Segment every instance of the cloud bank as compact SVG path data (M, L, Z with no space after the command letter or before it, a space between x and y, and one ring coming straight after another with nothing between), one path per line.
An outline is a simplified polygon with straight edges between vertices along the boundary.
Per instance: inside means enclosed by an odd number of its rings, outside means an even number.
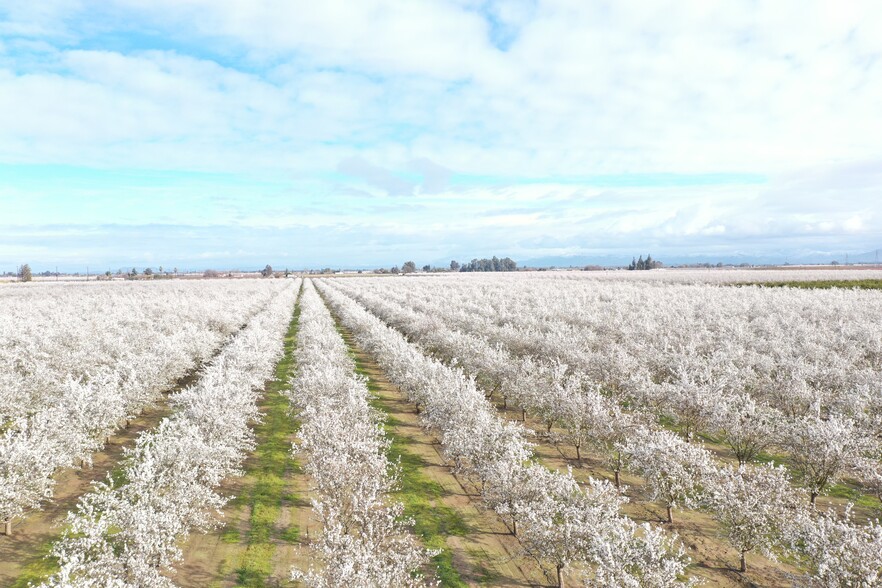
M753 3L524 1L313 2L222 0L111 0L101 3L60 0L40 3L0 2L0 270L20 263L115 264L120 256L135 264L164 257L216 264L289 259L293 265L387 264L409 256L427 260L498 253L519 258L641 252L779 256L869 251L879 246L882 211L882 12L879 3L766 1ZM135 243L106 227L126 227L144 239Z

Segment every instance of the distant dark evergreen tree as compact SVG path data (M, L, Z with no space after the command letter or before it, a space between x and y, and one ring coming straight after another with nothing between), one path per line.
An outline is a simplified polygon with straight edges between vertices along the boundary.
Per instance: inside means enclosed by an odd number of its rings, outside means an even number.
M632 258L632 262L627 267L628 270L647 270L659 268L663 265L662 262L653 259L649 253L644 261L642 254L638 259Z

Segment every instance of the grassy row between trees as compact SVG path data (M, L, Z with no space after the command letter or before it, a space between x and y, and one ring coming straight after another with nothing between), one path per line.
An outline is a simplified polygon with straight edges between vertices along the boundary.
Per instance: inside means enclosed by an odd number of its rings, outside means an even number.
M237 585L252 588L261 588L267 585L273 570L273 556L278 542L297 542L299 538L299 528L293 524L281 529L277 524L284 503L295 503L300 500L286 489L286 477L300 473L300 466L291 453L291 440L299 426L298 422L291 418L288 401L281 391L289 387L295 361L294 355L300 308L298 300L284 343L284 354L276 367L275 379L268 384L263 404L264 414L263 421L255 427L256 447L253 464L246 467L246 477L253 480L244 494L234 500L235 506L247 506L250 511L249 527L245 537L239 537L235 528L225 531L224 540L230 542L244 542L246 546L241 561L235 570Z

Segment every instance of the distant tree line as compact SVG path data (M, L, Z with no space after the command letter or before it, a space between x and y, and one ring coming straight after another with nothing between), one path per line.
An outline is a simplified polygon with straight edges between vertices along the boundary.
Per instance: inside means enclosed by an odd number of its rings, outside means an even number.
M663 266L662 262L653 259L649 253L644 261L642 255L637 259L633 259L627 270L646 270L655 269Z
M421 270L426 273L443 272L482 272L517 271L517 263L513 260L507 257L500 259L495 256L490 259L474 259L470 262L462 264L455 260L450 261L449 268L439 267L434 267L428 264L422 266ZM389 268L379 268L373 271L379 274L407 274L416 272L419 269L415 262L410 260L403 263L400 267L396 265Z
M511 259L507 257L500 259L495 256L490 259L474 259L470 262L462 265L459 269L460 272L486 272L515 271L517 268L517 263Z

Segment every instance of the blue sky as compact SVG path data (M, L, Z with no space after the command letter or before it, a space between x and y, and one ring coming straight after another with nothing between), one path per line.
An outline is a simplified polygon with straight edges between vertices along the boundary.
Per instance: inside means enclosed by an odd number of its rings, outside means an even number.
M656 258L743 256L828 259L882 247L882 8L873 2L641 2L422 0L417 2L245 0L49 0L30 3L0 0L0 272L26 262L38 269L143 267L382 266L413 259L420 264L498 254L521 260L554 256L615 257L651 251Z

